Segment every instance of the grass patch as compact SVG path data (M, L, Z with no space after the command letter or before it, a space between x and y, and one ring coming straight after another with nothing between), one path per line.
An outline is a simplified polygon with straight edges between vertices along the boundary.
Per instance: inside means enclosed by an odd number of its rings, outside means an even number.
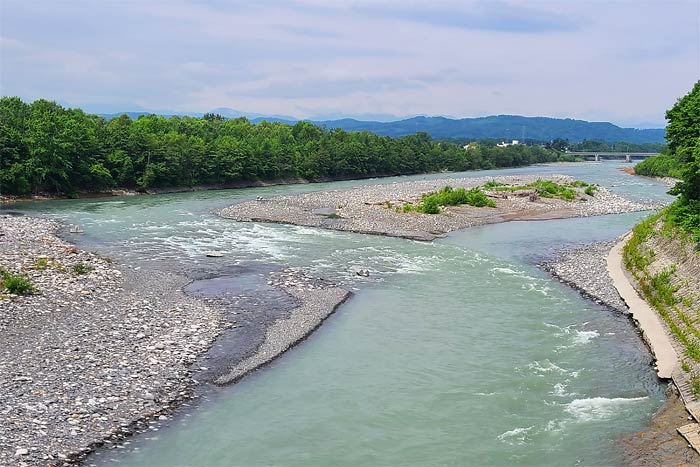
M72 271L77 275L83 275L88 273L95 269L91 266L81 262L73 266Z
M597 186L593 185L589 185L585 188L584 193L587 195L592 197L593 196L594 196L597 190Z
M696 323L690 316L678 307L678 303L684 304L684 300L679 300L675 295L678 289L672 280L676 270L675 265L667 268L655 274L650 274L647 267L653 262L654 253L646 244L650 239L659 233L656 229L659 221L666 221L668 208L659 213L651 216L633 228L631 237L623 248L623 260L626 267L632 274L637 282L642 296L659 314L668 326L670 331L683 346L685 356L696 362L700 362L700 329L697 328ZM693 393L700 396L700 375L692 375L691 380L695 378ZM669 230L679 230L665 222L661 227L661 231L665 236ZM686 362L687 368L691 366Z
M0 268L0 290L6 290L8 293L18 295L29 295L35 293L36 289L26 277L22 275L10 273L10 272Z
M661 216L661 212L649 217L634 227L631 237L625 245L623 249L623 257L626 268L631 271L645 272L647 267L653 260L654 255L653 251L649 250L644 247L644 243L650 238L656 234L654 226Z
M691 375L690 380L691 391L696 398L700 395L700 375L699 375L695 373Z

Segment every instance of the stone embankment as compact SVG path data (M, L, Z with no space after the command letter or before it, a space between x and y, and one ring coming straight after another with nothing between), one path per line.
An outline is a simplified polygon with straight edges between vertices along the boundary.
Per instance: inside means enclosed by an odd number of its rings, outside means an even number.
M183 275L126 265L115 265L107 258L78 249L57 237L58 224L48 220L24 217L0 216L0 268L10 273L25 276L37 290L32 295L18 296L0 290L0 424L0 465L70 465L78 463L98 447L114 448L133 433L158 428L178 405L194 396L196 387L206 380L211 369L205 367L213 343L220 333L236 327L225 309L214 301L198 299L185 294L182 289L191 281ZM270 361L308 335L348 297L349 293L336 284L312 277L299 270L283 270L269 275L269 285L290 295L296 304L285 318L269 323L263 343L241 363L234 358L218 375L220 384L233 381Z
M423 195L449 185L455 188L472 188L493 181L515 185L526 185L541 178L559 182L573 181L569 176L501 176L499 177L459 178L402 182L388 184L356 187L352 189L316 192L247 201L231 206L220 211L221 216L241 221L253 221L282 223L430 241L451 231L484 224L515 220L528 220L591 216L652 209L656 207L627 200L603 188L599 188L594 196L583 195L581 190L577 200L570 202L559 199L530 196L518 196L501 192L487 192L497 204L497 208L479 208L468 206L458 206L446 208L439 215L429 215L415 212L405 213L401 211L402 205L419 201Z

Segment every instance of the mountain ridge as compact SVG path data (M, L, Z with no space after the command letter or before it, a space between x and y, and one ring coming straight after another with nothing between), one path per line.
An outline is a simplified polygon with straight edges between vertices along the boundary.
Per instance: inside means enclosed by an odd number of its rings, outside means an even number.
M227 108L218 108L210 111L226 118L234 118L245 117L255 124L264 121L291 124L304 120L331 129L339 128L348 131L368 131L384 136L398 137L422 132L426 132L436 139L451 139L466 140L489 139L550 141L559 138L575 142L586 140L594 140L606 142L665 143L665 129L659 128L642 129L621 127L609 122L593 122L570 118L538 117L530 117L515 115L496 115L458 119L439 116L416 116L389 122L369 121L347 118L328 120L297 119L293 117L282 115L265 115L254 113L242 112ZM150 113L139 111L108 114L99 114L109 119L125 114L133 118ZM180 116L203 117L205 113L179 113L163 116L170 117L176 115Z

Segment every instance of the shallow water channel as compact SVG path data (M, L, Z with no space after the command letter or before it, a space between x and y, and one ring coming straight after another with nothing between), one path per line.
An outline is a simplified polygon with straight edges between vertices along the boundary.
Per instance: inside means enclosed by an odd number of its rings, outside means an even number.
M357 293L313 336L268 367L219 392L189 411L180 411L169 426L132 439L128 448L90 458L88 462L134 466L169 465L618 465L616 439L628 432L643 430L664 399L664 390L649 365L651 357L628 318L584 299L537 268L536 263L558 248L617 237L649 213L636 213L581 219L509 223L468 229L431 243L289 226L234 222L211 215L208 210L253 197L430 177L485 176L490 172L470 173L183 194L35 203L19 207L81 225L86 233L75 241L125 262L190 271L224 271L227 267L251 265L268 270L287 265L303 267L320 276L353 282ZM666 187L619 172L620 164L611 162L493 171L497 174L561 173L601 184L634 199L666 199ZM353 271L359 267L371 270L371 276L359 283ZM224 250L225 258L204 258L206 250Z

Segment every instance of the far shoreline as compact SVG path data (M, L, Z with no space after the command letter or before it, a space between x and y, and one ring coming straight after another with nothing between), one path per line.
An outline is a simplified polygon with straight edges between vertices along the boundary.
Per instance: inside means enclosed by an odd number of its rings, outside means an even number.
M531 167L564 166L591 163L591 161L561 161L559 162L546 162L521 166L501 167L490 169L476 169L458 172L449 171L423 172L408 174L376 175L357 177L340 177L309 180L301 178L280 179L268 181L263 180L245 181L222 184L206 185L197 185L189 187L168 187L144 189L126 188L117 188L105 191L95 191L77 192L75 197L65 194L51 194L45 193L28 196L0 195L0 209L24 202L40 202L60 200L83 200L129 196L149 196L154 195L216 191L277 186L298 185L311 185L346 181L379 180L398 177L409 177L480 172L491 170L507 170Z

